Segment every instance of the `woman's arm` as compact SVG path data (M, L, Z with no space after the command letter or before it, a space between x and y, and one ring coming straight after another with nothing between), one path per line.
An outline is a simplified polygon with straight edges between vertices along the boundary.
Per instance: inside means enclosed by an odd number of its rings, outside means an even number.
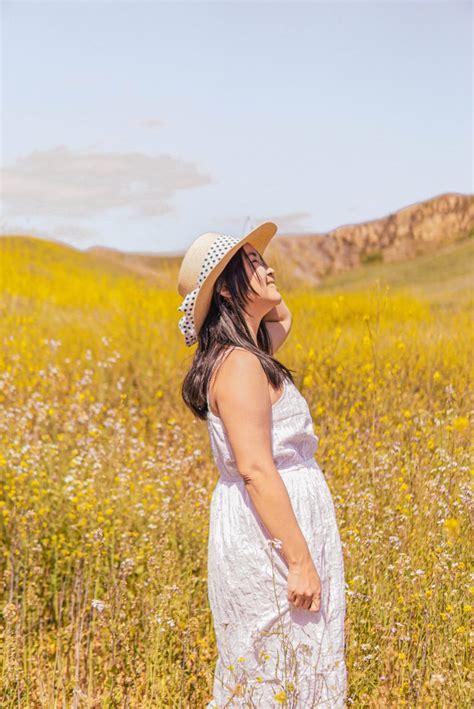
M219 412L224 424L240 474L244 480L251 499L260 518L272 538L276 538L282 541L281 551L290 568L308 564L311 560L309 548L296 519L286 487L274 463L272 452L271 425L271 400L266 376L257 357L246 350L234 350L226 358L220 367L214 385L214 389Z
M266 324L272 343L272 355L276 352L283 343L288 335L292 324L292 318L291 313L286 304L282 299L280 303L272 308L263 318L263 320Z
M264 321L278 322L285 321L289 319L291 322L291 313L283 299L282 299L280 303L272 308L263 318Z

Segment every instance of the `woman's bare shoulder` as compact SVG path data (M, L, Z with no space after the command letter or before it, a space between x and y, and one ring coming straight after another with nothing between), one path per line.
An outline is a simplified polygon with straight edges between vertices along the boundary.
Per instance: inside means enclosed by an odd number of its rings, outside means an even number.
M259 359L256 354L242 347L233 346L227 354L219 368L224 379L249 375L253 376L261 374L260 378L266 379L264 372Z
M236 394L246 396L259 390L264 391L266 386L266 377L258 357L250 351L241 347L232 346L224 355L212 375L210 384L211 400L216 402L221 399L222 395L235 397Z

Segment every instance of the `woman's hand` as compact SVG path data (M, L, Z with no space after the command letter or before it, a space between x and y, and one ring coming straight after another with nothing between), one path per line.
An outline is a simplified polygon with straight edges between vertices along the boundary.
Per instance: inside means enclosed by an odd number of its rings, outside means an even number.
M288 599L296 608L303 608L313 612L320 610L321 600L321 585L320 578L311 558L308 558L306 561L289 565L288 580Z

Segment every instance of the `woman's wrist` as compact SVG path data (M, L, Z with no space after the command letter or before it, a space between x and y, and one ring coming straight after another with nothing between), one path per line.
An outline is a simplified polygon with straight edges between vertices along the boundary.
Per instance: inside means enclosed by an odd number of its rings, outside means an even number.
M303 552L288 559L287 561L289 568L295 569L300 568L304 566L311 561L311 556L308 549Z

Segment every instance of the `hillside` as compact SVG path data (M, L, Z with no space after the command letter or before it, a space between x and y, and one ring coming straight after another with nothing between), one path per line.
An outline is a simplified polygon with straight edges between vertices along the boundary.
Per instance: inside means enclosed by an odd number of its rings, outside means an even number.
M407 290L416 296L421 296L433 303L441 304L446 307L451 306L455 301L472 300L473 293L474 233L458 242L444 246L432 254L424 254L405 261L381 263L377 262L365 264L348 272L328 276L321 281L316 291L330 294L376 287L378 283L381 287L388 286L393 290Z
M457 241L469 235L474 229L474 195L452 194L443 195L409 206L385 217L364 223L342 226L326 234L303 235L285 235L273 240L267 250L268 258L280 267L285 276L285 285L288 280L309 282L315 285L321 282L324 277L338 273L347 272L367 262L390 262L407 260L423 254L432 253L446 245Z
M408 207L386 217L361 224L343 226L326 234L276 236L266 252L267 259L275 268L279 283L283 290L291 290L295 287L307 286L325 290L358 288L378 280L396 287L404 286L423 291L432 299L455 296L458 291L468 292L472 276L474 221L474 195L447 194ZM137 277L146 281L149 285L175 290L178 270L182 255L166 255L143 253L130 253L104 247L92 247L84 251L65 244L29 236L16 235L0 237L0 247L5 261L8 252L16 252L16 263L23 263L25 271L39 277L62 268L67 273L73 273L73 264L82 272L102 274L112 278Z
M394 290L402 289L409 290L415 295L421 295L434 303L442 303L446 306L460 299L473 298L474 233L470 235L454 243L442 247L432 254L423 254L409 260L396 262L370 262L348 271L324 277L318 285L311 285L301 281L295 281L294 286L314 289L322 293L332 293L365 289L375 287L378 283L381 287L388 286ZM32 295L42 282L49 282L52 290L59 280L66 285L77 281L78 289L84 281L90 282L96 279L113 284L122 279L130 280L136 278L150 286L157 286L174 291L180 257L173 258L163 264L156 256L156 267L145 271L142 267L135 268L127 261L84 253L68 246L26 237L0 237L0 251L2 255L2 267L0 271L0 286L3 290L7 286L9 267L20 268L19 263L24 265L25 284Z
M319 285L328 276L352 271L365 263L405 261L420 255L432 253L443 247L466 237L474 230L474 196L449 193L401 209L385 217L364 223L341 226L327 233L319 234L277 234L266 251L267 259L278 271L280 284L288 290L296 285ZM162 282L172 284L178 269L181 256L162 256L158 254L123 253L117 250L100 247L92 247L87 251L98 259L128 267L139 275L157 277Z

